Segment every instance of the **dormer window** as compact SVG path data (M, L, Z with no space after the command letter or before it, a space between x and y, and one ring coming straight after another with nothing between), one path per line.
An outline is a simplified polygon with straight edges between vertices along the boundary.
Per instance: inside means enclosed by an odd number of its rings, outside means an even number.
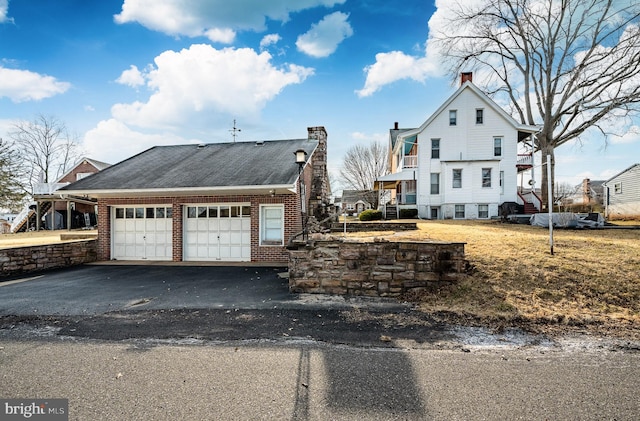
M450 110L449 113L449 122L450 126L456 126L457 124L457 110Z

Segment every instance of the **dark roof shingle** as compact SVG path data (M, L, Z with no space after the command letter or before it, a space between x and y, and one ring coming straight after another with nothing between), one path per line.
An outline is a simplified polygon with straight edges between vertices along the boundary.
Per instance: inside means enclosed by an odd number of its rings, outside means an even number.
M156 146L121 162L63 188L63 190L99 190L178 189L183 188L251 186L286 185L294 183L298 175L298 167L295 161L294 152L298 149L304 149L310 157L318 144L317 140L297 139L256 142L218 143L195 145Z

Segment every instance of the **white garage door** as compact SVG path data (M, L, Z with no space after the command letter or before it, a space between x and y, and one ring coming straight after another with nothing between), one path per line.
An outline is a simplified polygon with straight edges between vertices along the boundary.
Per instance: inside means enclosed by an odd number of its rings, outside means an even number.
M251 261L251 229L250 204L199 204L185 206L185 222L184 261Z
M112 244L112 258L123 260L172 260L172 207L168 205L133 205L129 206L117 207L112 208L113 239Z

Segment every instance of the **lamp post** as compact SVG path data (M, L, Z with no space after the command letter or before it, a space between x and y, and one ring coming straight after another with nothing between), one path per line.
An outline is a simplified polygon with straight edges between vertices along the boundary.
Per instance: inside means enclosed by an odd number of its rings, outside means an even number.
M298 179L300 199L301 213L301 223L303 231L303 240L307 240L307 230L305 222L306 206L305 189L305 185L302 180L302 170L306 162L306 158L307 154L305 150L299 149L294 152L296 159L295 161L298 165L298 171L299 175Z

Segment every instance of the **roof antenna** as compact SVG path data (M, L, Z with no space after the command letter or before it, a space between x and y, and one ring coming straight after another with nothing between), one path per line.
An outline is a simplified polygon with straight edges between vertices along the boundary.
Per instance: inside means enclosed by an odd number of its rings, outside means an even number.
M228 131L232 132L233 141L234 143L236 142L237 132L239 132L242 130L236 127L236 121L234 118L233 123L233 128Z

